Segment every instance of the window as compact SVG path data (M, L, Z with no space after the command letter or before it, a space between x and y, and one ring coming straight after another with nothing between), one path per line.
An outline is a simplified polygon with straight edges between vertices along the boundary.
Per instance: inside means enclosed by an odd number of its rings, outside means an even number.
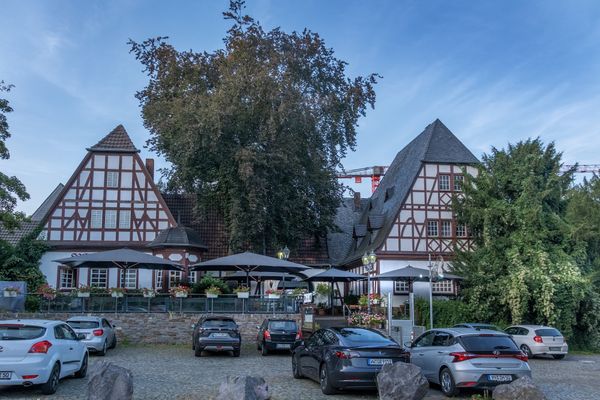
M430 237L438 237L438 221L433 220L429 220L428 222L427 220L427 236Z
M119 213L119 229L128 229L130 228L131 220L131 211L129 210L120 210Z
M449 191L450 189L450 175L439 175L438 181L440 182L438 184L440 192L441 191Z
M64 267L59 267L59 289L71 289L76 287L75 270L70 268Z
M90 287L108 288L108 270L106 269L92 268L94 269L90 269Z
M444 332L437 332L432 345L435 346L449 346L453 344L454 344L454 340L453 336L448 333Z
M424 347L431 346L433 342L436 331L430 331L423 334L423 335L416 339L414 343L414 347Z
M178 285L180 282L182 278L182 272L180 271L170 271L169 278L169 287L173 287Z
M123 271L122 269L120 277L121 283L121 287L123 287L127 289L136 289L137 287L137 275L138 271L135 269L130 269Z
M447 293L452 294L453 292L453 286L452 281L448 280L440 280L442 281L434 282L432 284L432 289L434 293Z
M154 279L154 285L155 289L158 289L162 288L162 283L163 271L161 270L155 270Z
M453 185L454 191L461 192L463 189L464 176L462 175L455 175Z
M119 185L119 173L115 171L108 171L106 175L106 186L112 188L117 188Z
M102 228L102 214L103 216L102 210L92 210L91 213L91 220L90 227L94 229Z
M451 237L452 235L452 224L450 220L442 220L441 223L441 236L444 237Z
M465 224L458 224L457 222L456 227L456 236L459 237L466 237L467 235L466 228Z
M188 273L188 282L191 284L193 284L197 282L197 273L196 271L192 271Z
M117 214L116 210L107 210L105 216L105 222L104 227L108 229L112 229L116 228L116 220Z
M407 281L399 280L394 282L394 292L395 294L406 293L409 291L409 284Z

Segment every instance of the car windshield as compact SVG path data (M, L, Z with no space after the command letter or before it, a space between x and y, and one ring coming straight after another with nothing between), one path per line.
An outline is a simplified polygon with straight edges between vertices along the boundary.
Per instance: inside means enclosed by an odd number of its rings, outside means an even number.
M541 329L536 329L535 331L536 335L541 336L546 336L559 337L563 335L556 329L552 328L543 328Z
M202 325L202 328L220 328L235 329L238 327L237 326L233 320L225 319L212 319L208 320L205 320Z
M499 335L470 335L466 336L461 336L460 340L466 351L476 354L490 354L495 351L499 351L502 353L508 352L506 353L518 352L519 350L513 340L509 336Z
M391 341L379 333L375 331L370 330L361 328L334 328L335 331L344 338L344 340L352 343L352 345L363 344L368 345L372 343L377 343L387 342L391 344Z
M68 324L74 329L91 329L98 328L100 324L96 321L67 321Z
M295 322L293 321L270 321L269 324L269 329L272 330L296 331L297 327Z
M0 340L28 340L38 338L44 335L46 329L42 327L25 325L13 324L0 324Z

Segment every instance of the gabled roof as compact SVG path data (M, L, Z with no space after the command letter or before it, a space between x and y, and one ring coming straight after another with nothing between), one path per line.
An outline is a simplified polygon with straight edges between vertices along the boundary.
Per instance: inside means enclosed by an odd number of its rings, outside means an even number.
M123 125L120 124L95 145L86 150L100 152L100 151L107 152L139 152L139 150L135 147Z
M357 238L351 247L347 250L347 254L341 265L349 263L358 259L366 252L379 249L383 244L392 227L395 218L404 203L405 199L418 175L423 163L470 164L477 164L478 160L440 120L436 119L433 123L427 126L423 132L414 139L397 154L370 200L370 205L355 222L355 226L368 225L370 219L372 224L376 219L381 228L367 231L364 237Z
M63 189L65 187L61 182L53 191L44 201L32 215L31 217L31 221L40 222L44 222L46 218L51 210L52 205L53 205Z

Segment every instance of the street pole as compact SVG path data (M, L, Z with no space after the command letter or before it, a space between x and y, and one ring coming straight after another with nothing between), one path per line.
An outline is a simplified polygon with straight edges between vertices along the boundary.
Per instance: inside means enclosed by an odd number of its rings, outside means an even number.
M370 277L371 268L371 264L370 263L367 267L367 271L368 289L368 313L370 316L371 312L371 300L370 296L371 292Z
M430 313L430 329L433 329L433 306L432 285L432 267L433 269L431 262L431 254L429 254L429 284L430 282L429 289L430 289L429 293Z

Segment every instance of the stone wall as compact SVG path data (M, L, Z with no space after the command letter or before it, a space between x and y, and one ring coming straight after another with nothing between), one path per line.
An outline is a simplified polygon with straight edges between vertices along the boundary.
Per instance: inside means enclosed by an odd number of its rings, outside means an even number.
M198 321L200 314L158 313L138 313L120 314L109 313L105 314L93 314L94 316L103 316L116 326L119 341L125 341L129 343L152 344L191 344L192 325ZM257 334L256 325L261 324L264 319L272 316L272 314L214 314L233 317L240 327L243 342L254 342ZM92 314L70 313L0 313L0 320L13 319L35 319L66 320L71 317ZM276 314L277 318L293 319L300 323L300 314Z

